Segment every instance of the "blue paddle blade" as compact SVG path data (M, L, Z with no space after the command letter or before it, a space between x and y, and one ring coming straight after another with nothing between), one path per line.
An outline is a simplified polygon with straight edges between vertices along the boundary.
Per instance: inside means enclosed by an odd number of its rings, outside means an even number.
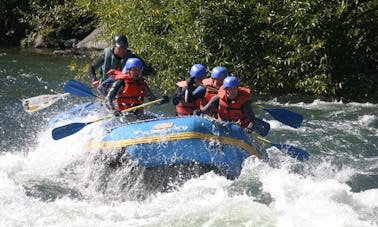
M289 110L283 109L263 108L263 110L267 111L270 115L278 121L287 125L294 128L298 128L301 127L301 124L303 120L303 116L300 114L293 112Z
M270 142L271 145L276 147L283 152L294 158L295 158L300 161L308 160L310 155L309 154L308 152L301 149L293 146L292 145L273 143L275 142Z
M67 81L64 86L64 91L65 91L76 96L83 97L92 97L96 98L97 97L91 90L91 88L84 84L78 81L71 79Z
M79 131L87 125L92 123L94 122L89 122L87 123L73 123L59 127L53 129L52 132L52 136L54 140L58 140L74 134Z
M254 131L260 135L260 136L264 137L268 135L270 128L270 124L268 122L261 120L263 119L256 118L256 119L255 123L253 127L253 131Z

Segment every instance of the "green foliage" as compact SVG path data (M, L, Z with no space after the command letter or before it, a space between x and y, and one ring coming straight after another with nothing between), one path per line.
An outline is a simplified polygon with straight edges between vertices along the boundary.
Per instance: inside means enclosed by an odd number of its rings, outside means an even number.
M21 16L21 11L22 11L28 8L27 4L28 0L0 0L0 28L1 26L0 35L0 44L7 43L18 44L18 39L24 36L23 31L24 27L18 23L18 20Z
M156 76L150 78L150 82L160 85L163 90L174 88L175 81L185 79L192 64L197 63L208 64L206 58L209 53L206 51L202 35L205 28L201 21L199 12L202 7L196 7L200 1L194 1L186 3L179 1L137 1L128 0L124 1L116 1L109 5L107 1L97 2L97 7L96 12L100 22L100 26L105 27L108 32L107 39L109 40L116 34L121 33L125 34L129 38L130 48L139 55L148 61L156 69Z
M76 0L64 0L46 1L30 0L28 10L24 11L20 22L28 25L27 34L28 38L24 40L24 45L28 46L32 42L36 39L37 36L42 36L49 45L54 45L54 41L63 41L72 38L82 39L89 33L85 28L83 31L83 27L92 22L94 19L91 9L83 7L82 5L78 5Z
M49 8L40 1L35 1L36 16L29 18L34 31L44 31L58 36L66 34L64 28L78 26L83 23L72 18L96 18L99 27L105 28L103 38L110 41L115 34L123 33L129 38L130 48L150 63L155 69L155 76L150 78L160 89L173 90L176 81L185 79L192 64L201 63L207 66L209 72L215 65L222 65L241 80L242 84L251 88L258 94L270 94L303 93L356 100L367 100L376 101L378 97L376 93L378 56L378 2L374 0L355 1L293 0L247 0L243 1L231 0L194 0L190 1L168 0L117 0L72 0L70 1L53 1Z
M368 65L375 66L377 52L376 29L372 29L377 18L377 3L369 1L363 3L355 2L313 0L295 1L258 0L238 1L229 0L219 1L143 1L116 1L109 5L107 0L97 4L96 12L101 25L107 28L108 40L117 33L124 33L129 37L132 48L154 66L157 73L153 80L163 88L172 89L175 81L185 78L191 65L195 63L207 64L208 70L217 65L223 65L233 74L239 77L243 84L262 94L305 93L326 96L334 96L350 98L347 84L358 81L361 85L357 90L363 91L370 88L366 86L372 77L360 77L365 71L353 70L356 66L364 68ZM371 70L376 73L377 69L371 68L365 72L371 74ZM361 97L370 97L366 91ZM366 50L370 50L370 56L366 56ZM355 62L363 58L363 62Z
M362 101L365 100L377 100L377 92L376 85L378 82L377 72L378 58L377 46L378 48L378 26L377 22L378 16L378 1L349 1L336 4L328 8L329 12L329 18L324 19L324 25L321 31L327 41L326 50L327 54L331 59L330 64L332 67L333 82L339 85L335 92L337 96L346 98L350 100Z

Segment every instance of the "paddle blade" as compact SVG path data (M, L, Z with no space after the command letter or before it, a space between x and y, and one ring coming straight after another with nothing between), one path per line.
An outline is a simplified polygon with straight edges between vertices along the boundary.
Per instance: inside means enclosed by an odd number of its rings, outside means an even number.
M301 127L301 124L303 120L303 116L300 114L293 112L289 110L284 109L268 108L263 108L263 110L267 111L272 117L278 121L287 125L294 128L298 128Z
M270 128L270 124L267 122L261 119L257 118L256 119L255 123L253 127L253 131L254 131L260 135L260 136L264 137L268 135Z
M64 91L65 91L71 94L81 97L92 97L96 98L97 97L91 90L91 88L84 84L78 81L71 79L66 82L64 86Z
M28 112L29 113L43 109L53 104L62 98L70 94L68 93L64 93L66 94L57 94L45 95L41 95L34 97L29 98L21 101L24 108L24 110Z
M58 140L74 134L79 131L87 125L92 123L94 122L90 122L86 123L73 123L55 128L52 131L52 136L54 140Z
M300 161L308 160L309 158L309 153L306 151L302 149L295 147L291 145L274 143L275 142L270 142L271 145L274 146L283 152L294 158L295 158Z

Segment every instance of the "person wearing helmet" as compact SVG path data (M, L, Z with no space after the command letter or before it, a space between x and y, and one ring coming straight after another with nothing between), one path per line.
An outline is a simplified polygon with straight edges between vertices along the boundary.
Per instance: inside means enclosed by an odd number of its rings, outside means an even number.
M144 103L144 98L147 97L151 101L156 99L155 95L153 94L146 81L142 76L143 62L138 58L129 58L126 62L124 67L121 72L119 71L111 77L115 80L110 88L108 93L105 98L105 104L109 111L112 111L115 116L123 115L121 111ZM133 112L136 114L140 114L144 113L142 108Z
M200 99L196 99L192 94L193 92L198 86L206 76L206 68L201 64L194 64L191 68L189 74L190 74L189 78L185 81L181 81L176 83L177 89L173 97L172 102L176 107L176 115L179 116L192 115L194 110L199 108L200 104Z
M127 60L132 57L139 57L131 52L128 48L128 41L125 35L119 34L114 37L112 43L112 48L105 48L103 54L91 63L88 69L88 74L92 81L92 87L97 88L101 82L105 81L108 77L108 71L112 69L118 70L122 70ZM144 75L148 75L152 72L152 68L146 65L142 60L145 69L144 71ZM101 68L101 74L99 79L96 75L96 71Z
M213 96L217 95L219 89L223 84L224 79L228 76L228 72L224 67L220 66L216 66L212 69L210 77L211 78L207 78L202 81L204 88L202 88L202 93L198 88L198 91L194 91L193 93L197 93L197 96L201 96L201 92L203 96L203 98L201 101L201 108L202 108L210 101ZM217 111L214 109L215 110L210 113L210 116L215 117L217 117Z
M217 91L223 84L224 79L228 76L228 72L224 67L220 66L216 66L212 69L210 78L203 80L202 82L206 87L210 87L215 88L210 90L212 90L216 89Z
M249 88L241 87L237 78L233 76L229 76L224 79L223 84L220 88L217 95L213 96L211 100L200 110L196 110L194 113L197 115L201 115L202 113L207 114L211 113L212 110L216 109L218 113L218 119L224 121L237 122L242 128L246 128L248 132L252 132L255 128L256 118L251 106L249 99L251 94Z

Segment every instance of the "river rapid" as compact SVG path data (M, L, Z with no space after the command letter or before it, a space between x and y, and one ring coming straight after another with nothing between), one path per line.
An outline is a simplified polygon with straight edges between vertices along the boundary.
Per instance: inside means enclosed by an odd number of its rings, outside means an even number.
M142 177L132 172L132 167L109 168L95 155L84 148L84 139L74 136L58 141L52 139L48 121L58 113L90 99L68 96L47 108L30 114L25 112L21 104L22 99L44 94L63 93L64 82L74 77L68 68L73 56L52 56L40 51L21 49L0 49L0 136L0 226L277 226L282 227L289 226L330 226L334 227L351 226L378 226L378 104L368 103L345 103L331 100L325 101L311 97L288 96L282 97L256 97L256 102L270 108L285 108L302 114L305 120L299 129L294 129L282 124L260 109L256 109L256 115L270 123L272 129L267 137L271 141L298 146L311 154L309 161L299 162L273 147L266 147L271 160L265 162L252 158L246 159L240 178L230 180L213 172L209 172L184 181L172 182L168 190L152 190L142 186ZM168 104L147 109L165 116L173 115L173 105ZM163 181L166 176L160 173L159 178Z

